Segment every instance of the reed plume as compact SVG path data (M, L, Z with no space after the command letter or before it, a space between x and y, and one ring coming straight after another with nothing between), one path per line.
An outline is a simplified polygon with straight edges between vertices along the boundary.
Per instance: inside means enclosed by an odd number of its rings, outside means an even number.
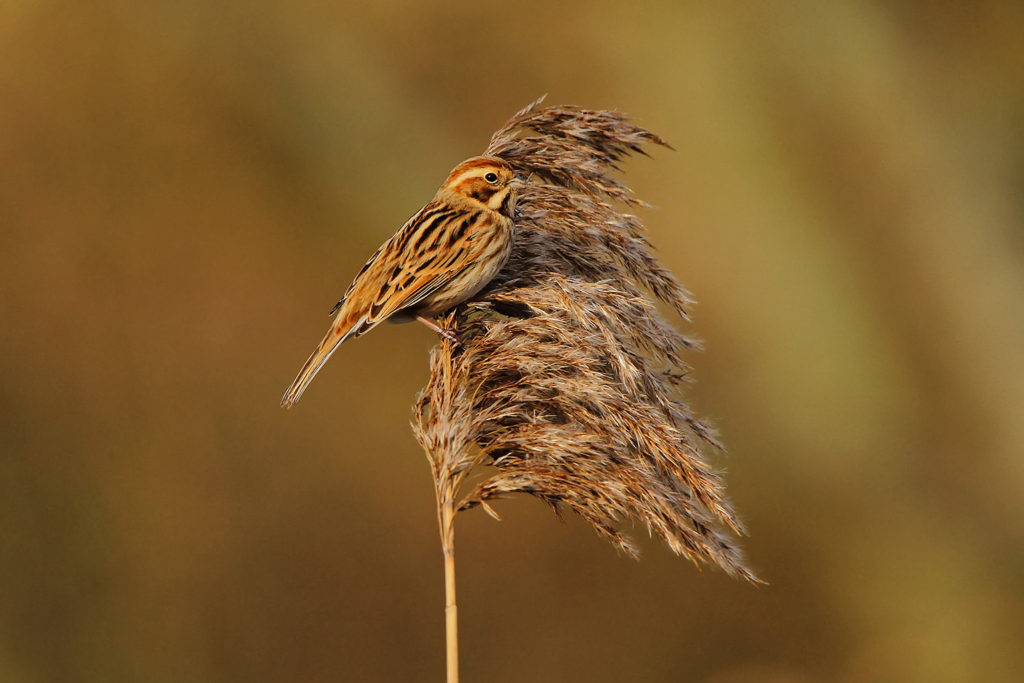
M619 113L562 106L540 108L540 99L514 115L492 138L484 155L505 160L526 183L520 191L515 216L512 253L506 265L483 291L445 316L443 326L456 332L460 344L445 339L432 351L430 381L417 398L412 421L414 432L427 454L434 478L446 572L449 680L458 680L454 575L454 519L456 512L479 506L494 514L489 502L512 493L532 494L557 510L572 509L627 555L638 556L637 545L620 529L626 521L639 522L664 540L672 552L756 582L730 535L745 532L725 495L723 482L702 454L702 447L721 448L712 428L694 415L678 394L689 370L680 354L698 346L661 318L655 303L661 301L685 319L692 299L654 255L639 218L618 208L644 206L615 175L621 160L648 145L669 145Z

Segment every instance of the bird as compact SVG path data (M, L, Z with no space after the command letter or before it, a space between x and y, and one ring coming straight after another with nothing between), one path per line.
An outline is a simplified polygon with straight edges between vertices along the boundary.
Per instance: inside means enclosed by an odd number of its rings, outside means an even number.
M458 344L457 336L429 320L473 296L489 283L507 261L512 249L514 215L518 190L523 184L508 163L496 157L481 156L464 160L452 170L433 198L415 214L367 260L343 296L330 312L334 319L324 338L309 357L282 398L282 407L294 407L315 376L343 341L363 335L383 321L395 322L420 321L440 335Z

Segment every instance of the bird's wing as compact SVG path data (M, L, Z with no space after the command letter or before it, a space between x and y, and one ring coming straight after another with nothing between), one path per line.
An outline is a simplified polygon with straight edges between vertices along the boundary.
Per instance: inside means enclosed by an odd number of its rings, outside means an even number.
M355 334L359 336L400 310L417 306L459 276L461 272L472 264L475 254L473 249L442 249L438 247L448 242L447 233L460 223L460 211L432 201L379 249L356 278L342 302L340 308L348 319L362 319Z
M465 253L456 251L457 257L442 261L436 249L429 248L410 254L394 249L389 246L401 236L401 231L382 247L357 276L346 295L335 309L337 313L335 321L320 344L313 352L282 399L282 405L291 406L297 402L314 377L342 342L351 337L358 337L400 310L417 305L449 283L467 268L472 267L471 258Z
M379 247L370 258L366 261L349 286L344 294L336 303L332 308L328 315L333 317L344 304L349 297L359 281L360 277L364 275L376 261L385 247L392 241L390 240Z
M360 334L393 315L399 311L416 306L444 287L459 275L466 264L458 263L444 270L420 270L413 268L403 273L383 287L368 311L368 317L357 334ZM406 287L400 286L405 282L409 282Z
M328 314L333 317L353 296L364 299L362 303L366 304L366 295L355 294L356 290L368 293L374 290L382 290L404 270L403 262L416 260L416 249L421 246L417 242L417 233L421 232L425 223L441 222L443 205L436 197L417 212L390 238L384 243L370 256L356 275L343 296L337 302Z

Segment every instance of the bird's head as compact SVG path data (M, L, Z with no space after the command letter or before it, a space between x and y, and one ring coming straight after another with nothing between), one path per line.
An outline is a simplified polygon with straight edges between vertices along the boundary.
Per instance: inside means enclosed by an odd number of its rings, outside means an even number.
M515 193L521 182L515 179L513 169L503 160L493 157L474 157L462 162L453 169L442 188L511 218L515 207Z

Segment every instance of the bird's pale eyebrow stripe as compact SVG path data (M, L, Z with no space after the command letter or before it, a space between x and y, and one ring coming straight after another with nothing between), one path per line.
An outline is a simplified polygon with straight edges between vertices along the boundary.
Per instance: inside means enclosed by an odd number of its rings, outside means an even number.
M483 177L488 172L493 172L497 170L491 163L483 162L477 165L471 166L449 181L449 186L456 186L468 179Z

